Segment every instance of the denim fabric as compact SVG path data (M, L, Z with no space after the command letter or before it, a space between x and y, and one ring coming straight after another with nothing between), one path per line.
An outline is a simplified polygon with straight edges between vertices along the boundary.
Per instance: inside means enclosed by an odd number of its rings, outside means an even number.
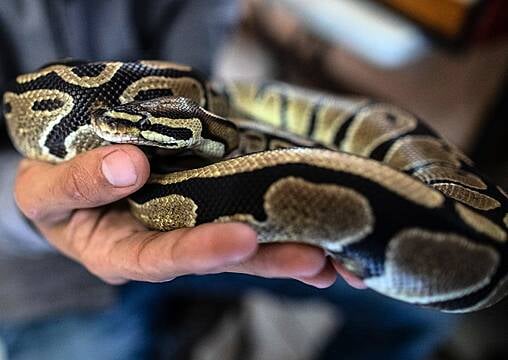
M263 289L277 296L301 299L318 298L331 303L339 308L344 318L344 325L330 341L323 353L315 356L321 359L376 359L409 360L426 359L438 343L445 340L455 317L430 310L422 309L393 300L370 291L354 290L340 281L327 290L320 290L289 280L270 280L235 274L183 277L164 284L131 283L122 287L120 301L108 310L63 316L33 323L3 326L1 331L7 344L10 355L9 360L34 359L44 360L75 359L139 359L152 357L158 345L153 341L157 338L153 331L153 325L157 320L161 310L171 313L171 309L165 307L165 301L173 296L212 297L216 299L222 297L228 299L241 296L251 289ZM167 330L171 333L171 324L167 323Z
M96 359L105 360L129 360L150 359L150 330L147 324L148 316L138 309L132 308L121 302L110 308L93 311L78 311L31 322L0 325L0 342L3 341L5 346L8 360L57 360L61 359L84 360Z

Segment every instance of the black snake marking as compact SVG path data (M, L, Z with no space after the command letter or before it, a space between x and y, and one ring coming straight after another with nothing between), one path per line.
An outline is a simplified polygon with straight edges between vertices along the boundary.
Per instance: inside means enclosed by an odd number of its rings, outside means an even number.
M27 157L58 163L97 146L125 142L159 148L149 151L154 172L148 183L130 198L132 213L148 227L164 231L209 222L239 221L248 223L257 231L259 242L299 241L321 247L363 279L370 288L399 300L452 312L468 312L491 306L506 296L508 291L508 198L504 192L475 170L471 161L410 113L390 105L361 98L338 97L278 83L212 85L187 66L158 61L139 61L130 63L110 62L53 64L32 73L18 76L15 85L4 94L4 112L10 135L17 149Z

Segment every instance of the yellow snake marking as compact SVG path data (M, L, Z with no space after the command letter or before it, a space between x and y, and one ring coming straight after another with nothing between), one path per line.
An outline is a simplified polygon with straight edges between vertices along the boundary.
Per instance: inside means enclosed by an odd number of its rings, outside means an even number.
M307 136L311 122L313 108L318 105L314 130L310 138L324 145L333 146L335 135L348 117L360 107L368 103L368 99L358 98L342 98L282 84L271 84L260 97L258 93L258 87L252 84L234 83L228 86L235 107L248 116L277 128L281 126L282 97L288 98L288 103L286 109L286 113L288 130L298 136Z
M366 197L354 190L346 187L328 184L314 184L295 177L287 177L272 184L265 195L264 206L268 217L275 227L280 229L288 235L290 239L304 239L315 244L320 244L330 251L341 251L343 247L359 241L372 232L374 225L374 215Z
M503 221L506 227L508 228L508 213L506 214L505 215Z
M270 186L264 196L264 208L268 219L264 222L256 221L250 214L240 214L222 217L215 221L219 222L240 221L249 223L258 233L258 240L263 242L300 241L310 244L319 245L331 251L341 251L343 247L359 241L372 232L374 227L374 216L367 198L356 191L349 188L332 184L317 184L295 177L288 177L277 181Z
M306 98L301 96L300 92L290 87L286 87L279 84L273 84L268 88L259 96L258 91L251 91L252 85L237 84L235 85L236 95L240 97L236 106L249 115L259 120L277 127L281 127L281 111L285 106L285 110L287 119L287 130L296 135L306 136L309 130L310 121L315 103ZM283 98L292 99L285 105L283 104Z
M456 154L445 148L440 140L430 136L422 135L408 135L396 141L390 148L385 157L384 162L396 169L403 170L408 170L417 167L436 162L443 162L459 168L460 162Z
M502 228L485 217L471 210L460 204L456 203L455 208L458 213L464 222L470 226L477 231L484 234L497 241L502 242L506 242L507 238L507 234Z
M167 61L151 60L142 60L139 62L143 65L156 69L172 69L182 71L190 71L193 69L189 66L185 65Z
M110 62L105 64L105 68L99 75L91 77L89 76L85 76L81 77L72 72L72 67L64 67L60 69L55 69L55 72L65 81L71 84L79 86L86 88L93 88L98 87L110 81L123 64L120 62Z
M71 84L87 88L93 88L104 84L111 80L118 70L122 65L122 62L110 62L102 64L106 64L104 70L98 75L93 77L87 76L80 77L73 72L71 67L64 65L53 65L33 73L25 74L21 75L16 78L16 81L21 84L35 80L52 72L54 72L65 81Z
M58 70L66 69L68 67L64 65L52 65L45 68L32 73L22 74L16 77L16 82L20 84L22 84L30 82L46 75L47 75L52 72Z
M270 91L265 92L262 97L257 97L258 90L257 86L244 84L235 83L228 89L233 93L232 100L236 109L249 115L254 117L259 120L267 123L273 126L280 127L281 125L281 119L280 115L282 102L281 104L279 95Z
M186 144L190 141L186 140L177 140L172 137L164 135L155 131L145 130L140 132L144 139L157 143L165 144L174 143Z
M196 224L197 212L197 206L192 199L180 195L173 194L154 199L142 204L138 204L132 201L129 201L132 213L146 225L151 228L167 231L184 227L192 227Z
M314 106L309 100L298 96L294 96L288 103L286 106L286 115L288 120L287 125L287 130L295 134L302 136L306 136L309 130L312 113ZM291 93L289 93L285 96L291 97ZM280 106L282 107L282 102Z
M500 202L493 198L489 196L467 188L463 186L456 184L433 184L432 187L440 191L449 197L461 202L474 208L480 210L491 210L497 208L501 206Z
M191 77L171 78L159 76L147 76L134 82L128 86L119 98L120 102L123 104L134 101L137 95L142 91L161 89L170 89L174 96L180 96L188 98L203 106L205 103L205 91L199 81Z
M451 233L434 232L418 228L409 228L401 231L391 239L387 247L384 274L380 276L365 279L365 283L373 289L389 296L411 303L426 304L460 298L480 289L489 284L497 269L500 260L497 252L488 246L477 244L464 237Z
M336 171L342 171L366 178L407 199L423 206L434 208L441 206L444 201L443 195L437 191L433 190L418 180L383 165L373 160L358 157L347 154L325 150L298 148L258 153L232 159L201 168L178 172L162 176L154 176L152 181L162 184L169 184L181 182L191 178L208 178L225 176L262 169L266 167L295 163L302 163Z
M442 181L452 181L468 187L484 190L488 188L484 181L477 176L469 172L459 169L446 166L433 164L417 170L412 174L427 184L437 180Z
M336 97L338 98L327 98L322 100L322 105L318 110L316 117L316 123L311 138L325 145L334 146L335 137L346 120L355 112L360 108L368 103L368 99L345 99Z
M344 109L331 107L323 107L318 110L316 117L316 121L314 130L312 136L313 139L327 145L333 145L335 138L335 136L345 121L350 115L350 111L344 111Z
M11 111L5 115L9 130L15 146L21 153L30 158L54 162L62 160L50 154L44 144L48 134L55 125L59 123L62 119L71 112L74 106L74 102L72 96L62 91L45 89L25 91L21 95L8 92L4 94L4 102L11 104ZM60 102L61 106L53 110L31 110L36 101L42 101L49 100Z
M104 116L107 116L119 119L130 121L134 123L136 123L142 119L143 117L140 115L132 114L113 110L109 110L104 113Z
M341 144L340 150L363 156L369 156L374 149L379 145L389 140L411 131L415 129L417 125L417 119L411 114L390 105L384 104L375 104L360 111L355 117L351 125L348 129L344 140ZM391 115L392 119L386 118Z
M501 279L488 296L477 303L471 307L463 308L456 310L441 310L450 313L465 313L487 308L495 304L503 299L507 295L508 291L508 276Z

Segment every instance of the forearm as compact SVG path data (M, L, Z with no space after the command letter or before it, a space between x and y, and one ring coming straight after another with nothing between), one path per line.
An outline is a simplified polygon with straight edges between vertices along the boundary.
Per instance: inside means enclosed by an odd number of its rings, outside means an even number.
M53 248L35 231L18 209L14 199L13 186L17 167L21 157L12 150L5 150L0 152L0 256L5 255L30 256L36 253L47 252L51 252Z

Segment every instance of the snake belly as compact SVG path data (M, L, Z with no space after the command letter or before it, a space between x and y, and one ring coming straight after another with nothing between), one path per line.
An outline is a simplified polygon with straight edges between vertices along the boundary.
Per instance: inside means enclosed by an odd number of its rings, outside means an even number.
M163 150L149 150L153 169L166 169L153 174L147 184L129 199L133 214L149 228L166 231L205 223L238 221L248 223L257 231L259 242L297 241L321 247L360 277L373 290L399 300L451 312L469 312L489 307L508 294L507 230L508 226L508 199L506 193L479 173L468 158L426 126L413 114L390 105L362 98L339 97L279 83L212 85L188 66L159 61L131 62L92 62L56 63L17 77L15 85L4 94L3 108L10 135L17 149L29 158L53 162L65 161L82 152L111 143L132 143ZM195 162L182 161L191 152Z

